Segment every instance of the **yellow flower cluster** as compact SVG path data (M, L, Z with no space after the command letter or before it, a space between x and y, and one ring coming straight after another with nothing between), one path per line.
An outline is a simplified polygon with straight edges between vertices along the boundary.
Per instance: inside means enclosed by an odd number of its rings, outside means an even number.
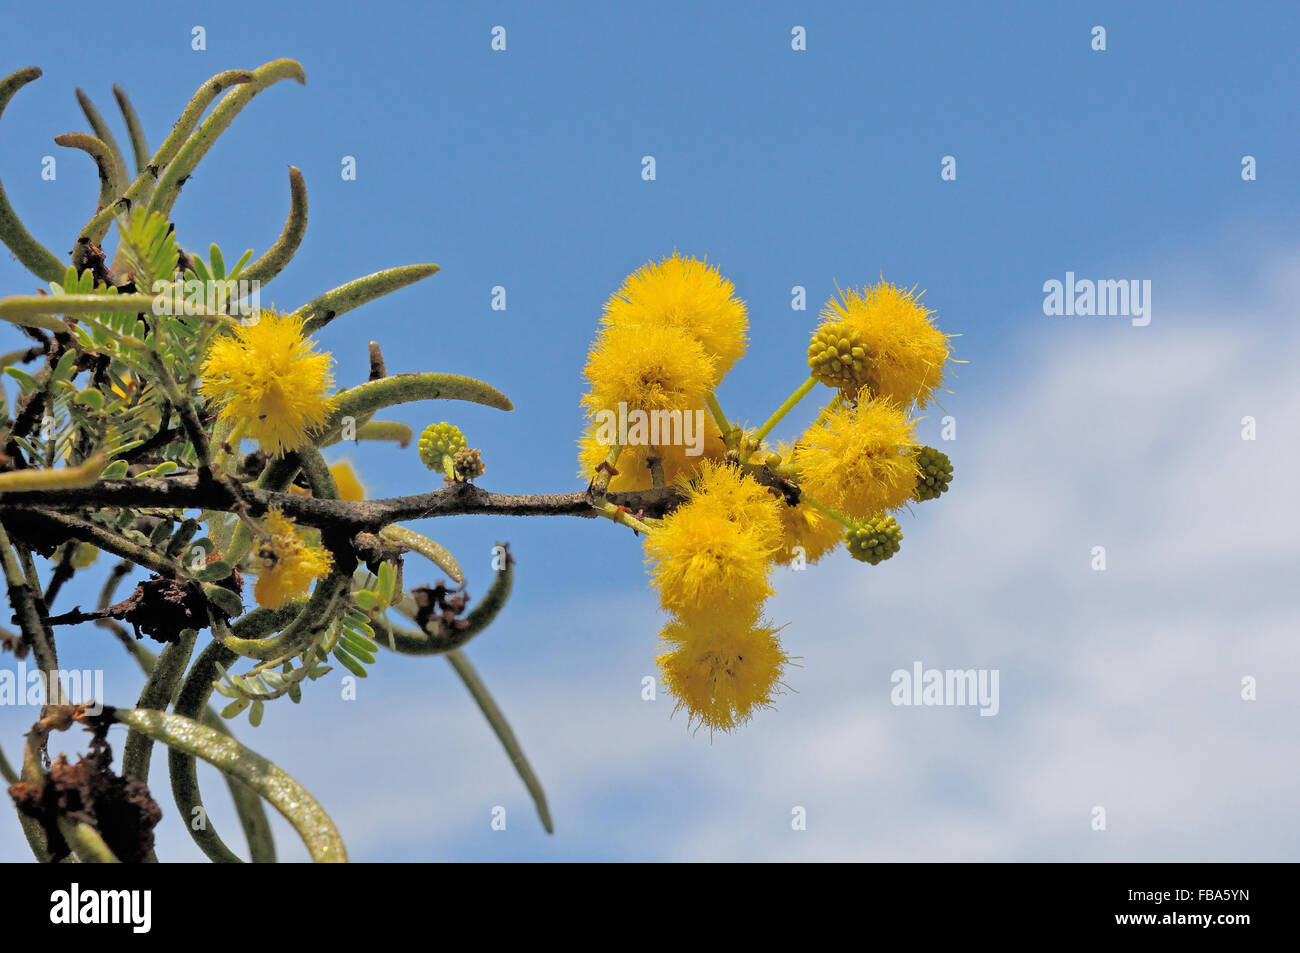
M650 263L629 276L605 305L601 332L592 346L585 372L590 387L582 403L592 417L602 411L668 411L695 415L745 350L748 322L745 304L736 297L733 284L705 262L675 254L658 263ZM680 442L666 442L658 446L637 443L624 449L609 489L616 492L649 489L653 484L648 462L652 457L661 460L666 484L693 477L703 461L720 459L725 450L719 429L710 414L704 413L703 452L692 456ZM580 474L587 479L608 454L611 446L598 439L595 426L590 426L580 444Z
M307 541L299 532L293 519L285 516L279 509L270 509L266 519L267 536L255 550L254 571L258 574L253 596L259 605L268 608L279 608L287 602L305 595L312 582L327 572L331 564L330 554L318 545Z
M662 607L675 616L660 635L668 650L657 659L668 690L689 713L690 719L713 730L728 731L748 720L756 710L769 705L787 659L773 629L761 621L761 605L772 592L769 576L782 540L782 501L735 466L705 462L694 486L683 486L688 500L665 518L645 542Z
M808 348L809 377L760 429L746 430L725 419L713 391L745 349L746 314L730 282L705 263L676 255L635 272L609 300L585 370L590 387L582 403L594 419L614 410L654 413L710 408L702 453L691 456L681 444L643 445L632 438L612 454L608 434L590 427L580 444L582 476L592 478L612 460L607 492L649 490L659 479L680 488L685 500L663 518L643 520L607 502L601 513L647 534L645 545L653 583L670 620L660 634L665 649L657 659L664 683L693 723L728 732L770 704L789 659L763 613L774 565L814 563L838 547L849 529L852 555L874 565L898 551L902 533L888 513L916 500L937 498L946 489L953 470L945 454L916 447L912 407L924 407L941 384L950 353L947 336L938 331L916 293L884 282L828 301ZM764 443L767 433L820 382L832 387L835 395L796 442L775 452Z
M939 331L915 289L906 290L883 281L860 290L849 289L826 303L813 341L819 344L838 334L852 346L840 367L844 383L834 399L792 447L782 447L782 456L804 495L853 519L869 519L906 505L913 498L918 478L911 407L925 407L941 384L951 354L948 336ZM783 562L790 562L798 552L809 565L835 549L842 540L843 525L804 503L787 512ZM816 376L825 381L827 352L809 358Z
M219 421L244 436L257 440L263 451L278 456L306 445L310 431L325 422L330 410L329 392L332 386L330 354L315 351L313 343L305 337L300 319L263 309L251 323L236 326L232 334L218 336L209 347L201 371L198 393L209 399L218 412Z

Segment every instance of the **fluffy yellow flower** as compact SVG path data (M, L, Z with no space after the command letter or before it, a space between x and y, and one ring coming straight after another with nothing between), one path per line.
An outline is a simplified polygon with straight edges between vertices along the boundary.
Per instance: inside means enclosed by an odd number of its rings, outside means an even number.
M705 434L700 455L687 455L687 448L680 444L670 444L653 449L660 458L666 486L695 478L705 461L722 459L727 451L721 434L711 416L705 413ZM653 481L647 463L653 448L643 445L630 445L622 450L616 468L619 474L612 478L608 488L610 492L628 492L652 489ZM584 480L594 478L597 468L607 457L610 447L596 439L594 426L579 442L579 477Z
M925 406L943 378L944 366L950 355L949 339L933 325L929 316L933 313L919 302L920 295L883 281L860 291L852 289L842 293L842 300L830 299L821 313L823 326L843 321L859 333L867 349L868 379L873 393L904 405Z
M807 505L781 506L783 544L775 559L777 565L788 565L796 560L796 547L802 550L803 560L809 565L813 564L836 548L843 538L844 525Z
M329 392L332 385L330 354L315 352L313 343L304 337L300 320L263 310L253 324L237 326L232 334L218 337L211 343L202 368L199 392L216 406L221 421L244 425L244 435L257 440L264 451L277 456L305 445L310 431L324 422L330 410Z
M692 500L702 496L707 497L722 508L733 522L744 523L747 529L763 538L765 548L777 548L781 536L779 511L786 506L780 497L735 466L707 460L701 467L698 476L691 485L683 487Z
M312 582L327 572L331 564L330 554L321 547L307 542L298 532L294 521L276 508L268 512L266 524L270 539L263 540L255 551L254 570L258 575L253 595L258 604L267 608L277 608L289 601L305 595Z
M661 606L689 621L755 608L772 593L768 581L772 559L781 543L779 501L762 491L767 499L742 500L747 490L727 485L754 481L727 468L706 464L704 482L712 484L717 493L695 491L689 500L667 516L646 541L646 552L654 568L652 580L660 595Z
M850 516L863 518L903 505L912 494L918 477L913 449L913 422L894 404L884 399L871 399L864 388L856 405L831 406L819 421L803 434L796 445L792 463L798 474L799 484L814 500Z
M606 327L634 327L659 326L675 329L695 338L715 362L719 380L745 351L748 324L745 304L734 295L734 285L713 267L701 261L675 253L658 264L650 263L627 277L619 290L606 302L603 320Z
M706 623L689 624L676 620L667 624L660 637L670 650L658 656L657 662L668 690L677 700L676 709L686 708L692 723L705 725L712 731L729 731L749 720L755 711L769 706L788 658L784 653L773 629L761 624L756 610L742 614L722 614Z
M602 331L592 346L585 372L592 389L582 400L592 414L602 410L617 411L620 403L626 403L626 410L683 410L703 405L706 396L717 383L718 375L713 362L698 342L676 329L662 326L614 326Z
M365 491L349 461L339 461L329 466L329 472L334 480L340 499L346 501L359 501L365 499Z

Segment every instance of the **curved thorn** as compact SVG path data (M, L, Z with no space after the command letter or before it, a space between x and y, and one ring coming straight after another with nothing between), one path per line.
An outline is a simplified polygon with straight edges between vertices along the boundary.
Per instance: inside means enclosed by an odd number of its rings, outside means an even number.
M304 333L315 333L339 315L436 273L440 270L437 264L418 264L391 268L354 280L325 293L297 309L293 314L303 320Z
M127 95L119 86L113 85L113 92L127 128L132 147L136 176L143 174L148 166L150 157L147 148L146 138L138 116Z
M243 270L239 276L243 279L266 284L286 266L296 252L303 238L307 224L308 205L304 179L299 169L291 166L289 170L291 202L287 220L280 236L271 247Z
M302 838L314 862L345 862L347 858L344 845L333 822L312 795L281 768L230 738L183 715L140 709L110 711L112 719L168 745L172 752L200 758L222 771L243 781L268 800L290 823Z
M215 75L199 87L169 134L152 159L127 190L113 205L100 211L82 230L83 235L102 229L99 234L104 234L118 211L128 210L149 196L161 170L171 162L196 126L200 118L217 96L230 87L254 82L253 72L246 70L229 70Z
M253 71L253 82L241 85L225 95L208 117L185 142L160 179L149 204L149 211L169 215L183 185L205 154L248 102L261 91L282 80L293 79L305 85L305 74L300 64L290 59L278 59L270 62Z
M97 212L114 206L116 196L122 192L121 174L116 160L105 143L96 137L81 133L71 133L54 137L55 143L63 147L79 149L89 154L94 160L98 168L100 183L100 191L96 207ZM94 231L87 229L82 230L82 236L97 244L101 242L108 227L106 223L102 230Z
M111 131L94 105L82 89L76 88L75 93L79 104L95 136L106 146L113 161L116 174L115 179L120 185L114 197L124 189L127 175L127 168L124 156Z
M399 404L422 400L443 399L464 400L508 411L514 408L509 399L486 383L460 375L435 373L410 373L391 376L357 385L334 396L332 413L322 426L317 439L318 445L329 442L338 436L346 418L363 419L380 409Z
M62 281L67 266L29 233L7 199L2 185L0 185L0 239L30 272L48 283ZM42 70L37 67L28 67L19 70L0 80L0 117L17 89L42 76Z

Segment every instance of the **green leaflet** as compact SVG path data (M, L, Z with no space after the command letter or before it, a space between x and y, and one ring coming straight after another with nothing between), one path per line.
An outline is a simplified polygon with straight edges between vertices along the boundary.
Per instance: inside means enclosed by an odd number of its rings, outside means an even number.
M159 213L149 213L145 207L136 207L129 216L119 220L120 241L117 253L125 262L128 270L133 274L136 285L142 291L151 290L155 281L172 281L177 269L179 251L176 239L167 219Z

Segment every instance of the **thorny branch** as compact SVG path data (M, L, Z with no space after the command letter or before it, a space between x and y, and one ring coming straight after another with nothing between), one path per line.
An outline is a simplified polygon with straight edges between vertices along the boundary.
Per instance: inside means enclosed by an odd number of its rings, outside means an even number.
M267 491L244 484L241 501L227 485L187 475L168 478L104 480L90 487L9 492L0 497L0 516L11 510L30 510L35 507L61 512L89 507L122 508L161 507L225 510L245 502L251 515L260 516L273 506L299 522L318 528L373 532L389 524L417 519L470 514L571 516L593 518L600 514L592 495L585 491L555 494L507 494L490 492L467 483L454 483L428 493L358 501L324 499ZM674 488L607 494L608 501L648 517L661 517L681 503L684 497Z

